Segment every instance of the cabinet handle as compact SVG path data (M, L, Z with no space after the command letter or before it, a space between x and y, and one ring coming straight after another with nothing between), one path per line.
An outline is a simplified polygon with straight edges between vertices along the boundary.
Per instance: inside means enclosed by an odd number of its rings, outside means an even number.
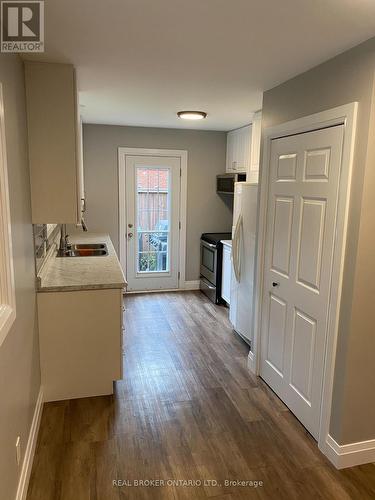
M86 211L86 200L85 198L81 198L82 203L83 201L82 209L82 213L85 213Z

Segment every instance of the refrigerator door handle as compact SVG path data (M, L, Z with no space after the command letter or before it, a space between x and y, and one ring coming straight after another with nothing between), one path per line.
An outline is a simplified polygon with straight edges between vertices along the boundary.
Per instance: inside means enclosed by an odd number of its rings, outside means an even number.
M241 241L243 229L243 219L242 215L240 215L239 226L237 240L237 260L238 278L238 282L242 281L241 280L241 245L242 241Z
M236 277L237 277L236 266L236 242L237 228L238 220L237 220L233 235L232 242L232 251L231 258L232 256L233 269L235 276Z
M235 275L237 282L240 282L240 267L241 269L240 262L240 239L242 224L242 216L241 214L238 218L234 233L233 246L233 266Z
M234 233L233 244L233 267L236 280L238 281L237 259L237 245L238 229L239 219L238 217Z

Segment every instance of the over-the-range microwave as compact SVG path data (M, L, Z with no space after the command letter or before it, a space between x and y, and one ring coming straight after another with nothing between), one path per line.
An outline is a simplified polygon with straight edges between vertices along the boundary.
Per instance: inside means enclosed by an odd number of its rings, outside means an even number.
M232 173L217 175L216 188L217 186L216 192L222 194L234 194L234 184L237 182L246 182L246 172L240 173Z

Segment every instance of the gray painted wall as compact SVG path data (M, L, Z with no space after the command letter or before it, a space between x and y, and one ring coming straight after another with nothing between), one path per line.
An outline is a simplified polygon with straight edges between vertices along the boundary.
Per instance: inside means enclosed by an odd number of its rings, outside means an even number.
M231 204L216 194L216 175L225 172L226 133L220 132L100 125L87 124L84 127L84 159L85 187L87 198L87 223L90 231L108 232L117 250L119 246L118 215L119 210L118 189L118 147L129 147L171 149L182 149L188 151L187 224L186 280L199 280L199 241L201 233L206 232L231 231L232 217Z
M21 436L22 459L23 459L40 384L39 351L36 313L33 245L31 219L30 190L27 151L25 97L23 65L19 57L14 55L0 55L0 79L3 85L5 108L6 139L10 196L12 237L16 293L16 320L0 349L0 490L1 499L11 499L15 497L20 469L16 466L15 453L16 436Z
M375 162L374 141L375 133L374 100L375 38L368 41L265 93L263 101L263 128L358 100L359 107L351 197L349 227L340 319L331 426L330 433L340 445L375 438L375 401L374 397L375 377L375 364L373 360L375 349L374 325L375 321L375 287L374 283L375 269L375 241L374 234L375 206L373 201L375 189Z

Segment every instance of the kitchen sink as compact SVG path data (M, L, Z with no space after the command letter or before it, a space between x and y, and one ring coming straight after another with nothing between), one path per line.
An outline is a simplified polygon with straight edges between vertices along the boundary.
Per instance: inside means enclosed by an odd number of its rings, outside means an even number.
M72 244L70 248L73 250L88 249L106 249L106 244L102 243L82 243L78 244Z
M87 257L94 256L92 257L108 256L108 250L106 244L73 244L68 250L64 251L58 250L57 257Z
M105 249L93 249L87 248L89 249L84 249L68 250L68 255L64 255L66 256L71 257L78 257L99 256L107 256L109 252Z

